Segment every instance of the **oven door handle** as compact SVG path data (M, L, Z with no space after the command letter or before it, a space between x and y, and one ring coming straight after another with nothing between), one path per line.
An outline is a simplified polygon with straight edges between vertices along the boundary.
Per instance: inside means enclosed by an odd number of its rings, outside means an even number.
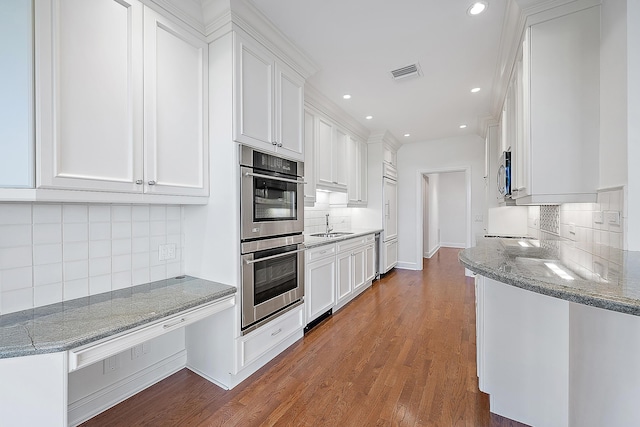
M269 260L289 255L301 252L303 252L307 249L306 248L300 249L294 251L290 251L280 254L273 255L253 260L245 259L244 261L248 266L257 262Z
M246 177L251 176L261 178L273 179L274 180L292 183L299 184L307 184L307 182L292 179L282 178L274 176L250 172L245 172L244 175Z

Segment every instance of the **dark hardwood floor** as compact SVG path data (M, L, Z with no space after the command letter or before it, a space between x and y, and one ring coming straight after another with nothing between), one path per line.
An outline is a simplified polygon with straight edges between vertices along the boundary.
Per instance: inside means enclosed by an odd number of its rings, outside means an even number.
M475 317L473 280L464 277L464 270L457 260L458 249L443 248L433 258L424 261L424 271L394 270L341 310L309 332L300 340L233 390L225 391L185 369L164 380L83 424L87 426L417 426L487 426L502 427L523 425L489 413L488 396L478 390L475 357Z

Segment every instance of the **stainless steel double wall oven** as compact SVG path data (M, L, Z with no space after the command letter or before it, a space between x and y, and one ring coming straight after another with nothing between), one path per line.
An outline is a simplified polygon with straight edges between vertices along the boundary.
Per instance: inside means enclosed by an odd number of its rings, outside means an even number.
M240 145L241 201L240 213L241 217L242 301L242 330L244 335L262 324L302 303L304 294L304 249L302 232L304 228L304 167L303 163L256 150L251 147Z

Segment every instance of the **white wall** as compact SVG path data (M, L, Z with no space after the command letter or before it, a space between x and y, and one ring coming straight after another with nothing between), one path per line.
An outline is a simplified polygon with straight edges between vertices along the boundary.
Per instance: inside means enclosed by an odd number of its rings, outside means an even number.
M471 213L472 217L483 214L484 195L484 141L478 136L469 135L403 145L398 152L398 222L399 262L419 268L422 264L421 259L423 251L422 244L422 218L416 217L422 209L421 202L421 174L431 172L435 173L445 170L464 170L467 166L470 170L471 188ZM483 225L481 221L472 223L472 236L483 232Z
M464 172L452 172L450 173L441 173L439 179L439 207L440 213L439 217L440 227L440 246L445 247L464 248L466 243L466 184Z

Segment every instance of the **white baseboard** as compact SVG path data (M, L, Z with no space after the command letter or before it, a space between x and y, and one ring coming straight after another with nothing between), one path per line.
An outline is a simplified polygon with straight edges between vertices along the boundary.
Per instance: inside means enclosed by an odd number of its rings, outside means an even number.
M459 243L445 242L441 242L439 246L440 247L454 248L458 248L462 249L466 248L466 244L464 243Z
M179 352L113 384L89 395L73 403L68 406L68 422L69 426L76 426L123 401L141 391L173 374L186 366L186 351L183 350Z
M421 266L420 265L419 267L417 263L409 262L398 262L396 266L396 268L400 269L415 270L421 270Z
M440 248L440 245L437 245L436 247L426 254L425 258L430 258L434 256Z

